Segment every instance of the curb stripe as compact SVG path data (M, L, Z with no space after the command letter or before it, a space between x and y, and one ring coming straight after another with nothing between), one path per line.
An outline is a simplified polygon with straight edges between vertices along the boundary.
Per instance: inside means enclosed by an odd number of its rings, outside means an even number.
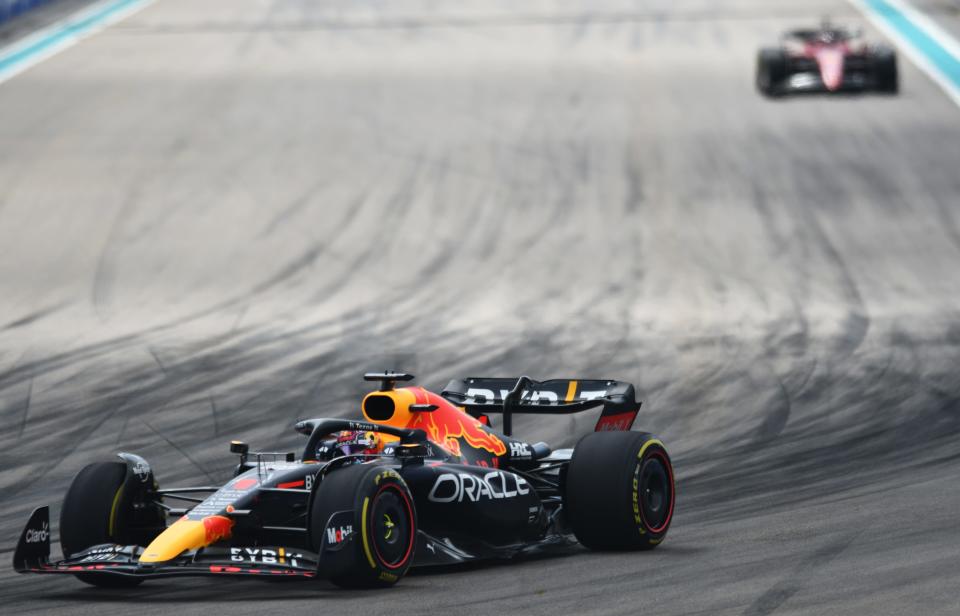
M73 15L0 50L0 83L4 82L48 58L90 36L110 25L127 17L151 4L155 0L108 0Z
M891 39L900 50L923 71L935 81L956 104L960 107L960 43L950 34L931 19L903 0L850 0L871 22L875 26Z

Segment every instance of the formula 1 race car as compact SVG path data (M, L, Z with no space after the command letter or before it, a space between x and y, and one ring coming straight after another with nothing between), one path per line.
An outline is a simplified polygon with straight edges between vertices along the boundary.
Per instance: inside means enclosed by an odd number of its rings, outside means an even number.
M828 93L874 91L891 94L897 93L899 88L896 52L887 45L870 45L864 41L860 32L836 27L825 21L820 28L794 30L784 34L779 47L762 49L757 56L756 84L759 91L766 96L773 97L794 93L824 92Z
M298 422L295 430L309 437L302 453L251 453L247 444L234 440L229 449L240 458L233 478L221 487L160 488L149 464L139 456L120 452L121 461L94 463L81 470L68 490L61 509L59 533L64 559L51 563L49 509L45 506L33 511L14 553L14 568L21 573L70 574L91 585L110 587L134 586L149 578L184 575L258 576L264 578L325 578L343 587L391 586L412 566L446 565L479 559L504 558L575 541L597 550L642 550L655 548L666 536L675 508L673 465L662 442L650 434L630 430L640 407L632 385L610 380L549 380L472 378L452 381L439 396L420 387L394 387L412 375L387 372L364 375L382 385L362 399L363 421L317 418ZM553 451L545 442L531 443L510 437L513 413L565 414L600 409L596 429L570 449ZM502 434L491 429L488 414L503 414Z

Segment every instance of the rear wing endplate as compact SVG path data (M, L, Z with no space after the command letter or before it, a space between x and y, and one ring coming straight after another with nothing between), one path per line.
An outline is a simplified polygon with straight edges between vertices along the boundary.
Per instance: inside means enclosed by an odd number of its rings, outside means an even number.
M577 413L603 408L594 431L630 431L641 405L636 399L634 386L628 383L611 380L583 379L556 379L538 382L524 376L519 378L471 378L451 380L440 395L476 418L486 414L503 414L503 433L510 437L512 430L512 413L532 414L561 415Z

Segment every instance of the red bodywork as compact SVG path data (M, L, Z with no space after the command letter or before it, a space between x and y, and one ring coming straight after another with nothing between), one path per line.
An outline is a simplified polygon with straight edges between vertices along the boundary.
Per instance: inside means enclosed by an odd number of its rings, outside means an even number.
M832 44L816 43L806 43L805 48L805 55L816 60L825 87L830 91L835 91L839 89L843 82L845 58L849 52L849 48L846 42Z
M822 81L827 90L833 92L838 90L843 86L846 63L850 56L863 56L866 52L865 46L861 41L848 39L831 41L817 40L798 40L786 46L787 52L794 57L805 58L815 62Z

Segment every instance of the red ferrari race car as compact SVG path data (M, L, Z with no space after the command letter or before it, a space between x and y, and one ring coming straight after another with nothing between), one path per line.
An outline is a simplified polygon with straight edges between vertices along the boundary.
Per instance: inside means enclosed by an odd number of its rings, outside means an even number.
M119 461L93 463L80 471L67 492L60 511L59 536L63 559L50 560L51 529L48 506L33 511L13 555L16 572L72 575L89 584L111 587L133 586L151 578L192 575L303 579L324 578L345 587L391 586L412 566L448 565L480 559L504 558L577 541L590 549L642 550L655 548L665 537L674 513L675 494L672 464L663 443L651 434L630 430L640 407L631 384L610 380L550 380L469 378L452 380L440 395L419 387L395 387L413 376L390 372L364 375L381 386L362 400L363 421L317 418L300 421L294 428L308 438L302 452L252 453L244 442L232 442L230 450L240 457L233 477L221 486L160 487L150 463L135 454L121 453ZM511 417L515 412L558 415L599 410L595 431L581 438L574 448L555 450L543 442L531 443L511 436ZM503 414L503 430L492 430L487 414Z
M825 21L820 28L793 30L784 34L779 47L761 49L757 57L756 84L759 91L766 96L775 97L795 93L824 93L873 91L890 94L897 94L899 86L896 53L890 46L864 42L861 31L835 27Z

